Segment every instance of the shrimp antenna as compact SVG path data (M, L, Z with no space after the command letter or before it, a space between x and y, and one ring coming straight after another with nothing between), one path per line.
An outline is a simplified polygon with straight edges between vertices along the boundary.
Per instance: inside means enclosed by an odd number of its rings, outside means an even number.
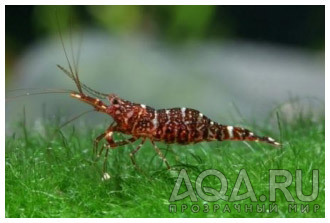
M62 47L68 64L70 72L68 72L68 74L74 81L78 89L79 93L83 94L83 93L79 80L78 75L73 72L73 68L72 67L69 59L68 56L63 39L61 30L58 15L56 10L56 19L58 28L58 32L60 37Z
M58 89L60 90L53 89L55 90L49 89L45 89L45 90L41 92L37 92L29 93L29 92L22 94L8 97L7 96L5 100L8 101L12 100L17 98L24 97L32 95L36 95L49 94L59 93L59 94L63 93L67 94L72 92L73 91L66 90L62 89L64 90Z
M62 124L57 128L57 132L59 130L71 122L79 118L88 113L95 111L93 108L92 110L88 110L81 113L75 116Z
M59 34L61 42L61 43L69 68L70 71L66 70L66 69L59 65L57 65L66 75L74 81L78 89L79 93L83 94L83 93L82 89L86 90L90 95L96 96L102 99L103 99L109 94L102 93L91 88L81 82L79 78L78 68L80 56L82 38L80 39L79 44L77 55L75 58L74 54L72 36L72 17L70 17L70 47L73 64L73 66L71 65L64 43L58 17L58 14L56 13L57 22Z
M108 96L108 94L102 93L91 88L84 84L85 83L80 82L80 84L84 90L85 90L89 93L93 95L103 99L107 96ZM74 78L71 74L71 73L61 66L59 65L56 66L63 71L68 77L74 80Z
M77 66L78 62L76 62L76 61L73 49L72 32L72 15L70 15L69 24L69 31L70 43L71 55L73 63L73 70L74 70L73 74L75 77L75 78L79 84L80 86L80 90L81 88L81 83L79 79L78 71ZM78 53L80 51L79 49Z

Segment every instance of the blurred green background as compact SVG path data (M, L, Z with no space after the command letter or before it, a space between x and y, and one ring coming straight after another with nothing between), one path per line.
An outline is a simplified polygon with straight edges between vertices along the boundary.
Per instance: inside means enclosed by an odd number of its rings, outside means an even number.
M324 15L324 6L6 6L6 89L27 88L65 88L74 90L75 86L56 68L56 64L67 66L59 38L59 29L63 34L64 42L70 58L72 46L74 54L81 48L79 68L81 80L94 89L107 93L115 93L126 99L158 108L187 107L199 109L211 118L226 123L235 122L239 124L245 120L259 120L263 123L277 106L293 99L313 99L314 103L306 102L301 110L311 110L323 114L324 86ZM86 106L76 102L72 105L72 99L62 95L35 96L13 101L6 107L7 121L16 116L20 117L22 106L26 106L27 114L32 122L41 116L41 104L46 104L49 108L46 113L62 110L62 116L71 116L85 110ZM287 116L291 116L296 110L290 104L284 107ZM18 91L5 95L9 97L23 93ZM95 125L94 119L99 116L92 114L89 119Z
M55 6L6 6L6 64L10 66L15 60L16 56L30 44L49 35L57 34L58 30L54 16L56 7L59 12L63 30L68 27L68 17L76 25L97 27L110 33L116 35L128 34L140 32L174 43L181 44L192 40L215 39L219 40L235 38L266 42L306 48L311 50L324 48L324 28L325 24L324 15L324 6Z

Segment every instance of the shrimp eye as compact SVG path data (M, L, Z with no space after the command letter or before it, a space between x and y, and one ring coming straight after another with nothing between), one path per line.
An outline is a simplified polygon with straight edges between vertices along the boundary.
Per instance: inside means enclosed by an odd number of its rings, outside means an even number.
M114 104L118 104L118 100L116 99L115 99L111 102Z

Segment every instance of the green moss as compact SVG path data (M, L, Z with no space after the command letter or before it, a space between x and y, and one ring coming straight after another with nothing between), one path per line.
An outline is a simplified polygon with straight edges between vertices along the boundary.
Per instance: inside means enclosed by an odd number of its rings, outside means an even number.
M129 152L134 148L134 144L109 151L108 170L112 178L108 181L102 181L102 160L95 160L92 154L93 139L103 130L88 130L84 132L74 131L68 127L67 131L54 137L44 137L32 131L28 131L20 138L17 134L6 138L6 217L324 217L325 191L325 155L325 127L324 120L316 123L301 120L296 123L282 123L283 148L279 150L264 144L252 143L248 146L241 142L214 142L185 146L158 144L166 155L169 162L176 171L167 171L165 166L156 155L149 142L137 153L136 159L142 172L136 170L130 162ZM220 209L216 212L212 211L214 203L206 203L200 198L197 203L192 203L189 198L173 203L177 205L177 213L169 213L169 199L178 175L181 168L186 168L193 186L197 177L204 169L217 169L225 175L228 181L228 187L227 196L231 192L239 172L243 167L247 172L258 199L261 194L269 195L269 169L285 169L290 171L294 174L296 169L301 169L304 177L303 191L306 195L311 193L311 186L310 182L313 169L319 169L319 194L317 199L309 204L311 209L308 213L301 213L300 204L306 204L296 199L294 182L289 188L298 205L298 211L294 213L288 213L288 203L280 191L277 196L278 213L257 213L255 209L256 205L266 204L266 211L269 204L268 199L264 202L250 202L249 199L233 203L220 200L215 203L220 205ZM220 188L219 180L211 177L203 183L214 188ZM198 204L201 209L198 213L194 213L190 210L191 204ZM244 204L254 204L252 213L244 211ZM232 206L239 203L243 209L238 213ZM319 204L320 208L315 214L313 211L313 204ZM229 205L231 212L222 212L225 204ZM209 205L210 210L207 214L203 212L205 204ZM186 204L189 208L181 213L181 204ZM18 128L17 133L25 131ZM241 194L247 189L242 187ZM48 130L55 126L46 126ZM185 190L184 186L181 191Z

